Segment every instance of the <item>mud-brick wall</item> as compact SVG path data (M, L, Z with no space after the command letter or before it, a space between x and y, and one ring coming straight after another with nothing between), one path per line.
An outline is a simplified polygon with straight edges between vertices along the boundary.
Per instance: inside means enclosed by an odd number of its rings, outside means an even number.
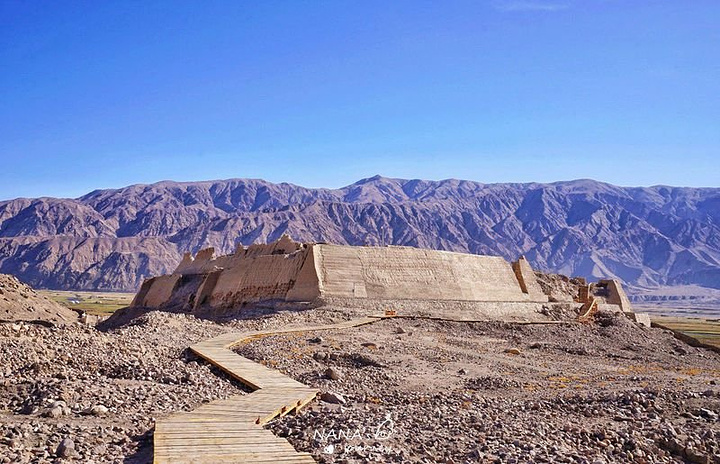
M313 244L300 247L277 242L265 248L252 247L231 255L213 258L212 250L204 251L194 260L186 255L178 269L189 273L183 273L180 283L187 281L194 285L178 285L179 273L159 277L145 283L137 298L138 305L156 307L168 303L219 308L236 306L245 303L266 300L312 301L321 296L327 297L396 300L439 300L507 302L548 301L539 289L529 265L514 267L502 258L405 247L356 247L320 244ZM178 299L176 293L184 298Z
M308 255L308 250L306 249L290 254L263 255L235 260L232 267L221 271L212 290L209 302L210 306L223 306L234 305L246 302L275 299L285 299L288 292L295 284Z
M177 274L170 274L156 277L146 280L131 304L131 306L149 307L154 308L159 307L165 303L170 299L175 288L182 275Z
M501 257L482 256L404 247L350 247L323 244L314 246L316 256L315 260L320 281L319 286L321 295L331 297L361 297L387 299L414 299L482 301L529 301L534 297L523 292L510 264Z

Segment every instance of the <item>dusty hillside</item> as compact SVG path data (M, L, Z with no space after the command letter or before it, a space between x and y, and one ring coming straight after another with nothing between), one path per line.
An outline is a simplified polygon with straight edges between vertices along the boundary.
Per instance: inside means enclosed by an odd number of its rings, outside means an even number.
M145 276L167 273L176 265L182 252L214 245L219 253L231 253L238 244L271 241L288 232L296 240L361 245L396 244L502 256L513 260L523 253L536 269L588 277L615 277L637 286L692 284L720 288L720 189L678 188L674 187L624 188L587 180L542 184L485 184L459 180L433 181L390 179L377 176L337 190L317 189L245 179L186 183L167 182L96 191L77 199L22 199L0 202L0 272L12 273L37 287L134 291Z
M79 318L77 313L61 305L38 294L30 287L24 284L14 277L9 275L0 274L0 321L40 321L55 324L65 324L74 322Z

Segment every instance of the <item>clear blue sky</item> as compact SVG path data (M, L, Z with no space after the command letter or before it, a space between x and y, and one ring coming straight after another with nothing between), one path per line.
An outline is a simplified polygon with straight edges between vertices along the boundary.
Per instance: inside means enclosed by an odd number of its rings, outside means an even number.
M465 178L484 182L541 181L592 178L622 185L720 186L720 1L653 0L284 1L0 1L0 198L27 196L77 196L94 189L157 181L255 177L310 186L338 187L374 174L410 178Z

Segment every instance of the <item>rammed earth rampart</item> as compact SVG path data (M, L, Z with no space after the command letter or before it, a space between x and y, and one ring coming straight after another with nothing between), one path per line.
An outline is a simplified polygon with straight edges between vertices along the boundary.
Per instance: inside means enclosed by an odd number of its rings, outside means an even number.
M158 308L169 305L187 305L191 307L226 308L261 301L311 302L323 298L390 300L427 300L483 302L548 302L547 297L542 291L530 266L523 257L511 264L500 257L475 255L402 246L372 247L341 246L320 243L301 244L285 236L270 244L241 247L233 254L215 258L213 248L200 251L194 259L187 253L172 274L152 278L145 281L132 306Z

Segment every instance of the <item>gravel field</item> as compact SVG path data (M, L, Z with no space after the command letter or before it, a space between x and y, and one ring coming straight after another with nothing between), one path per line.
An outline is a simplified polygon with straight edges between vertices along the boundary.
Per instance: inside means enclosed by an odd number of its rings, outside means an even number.
M93 328L76 325L52 328L22 323L0 324L0 462L47 462L59 455L82 462L150 462L152 455L150 431L155 419L172 411L191 410L204 401L224 397L237 392L237 387L203 363L189 362L183 352L188 344L220 333L221 329L214 324L174 315L151 313L136 320L134 324L110 333L100 332ZM58 448L63 440L66 447L72 442L72 449L58 452Z
M278 419L269 426L300 449L313 453L319 462L720 462L720 387L720 355L688 346L662 330L642 328L619 315L601 313L592 324L525 325L506 323L464 323L397 318L351 329L268 336L238 347L238 352L322 390L322 399L297 415ZM190 411L205 402L244 392L243 387L185 352L190 344L230 331L332 323L352 316L329 307L295 312L246 312L247 319L221 324L179 314L151 312L118 327L102 331L76 324L53 328L24 322L0 324L0 462L151 463L153 421L177 411Z
M187 346L229 331L258 330L295 324L300 325L331 323L349 316L336 312L317 309L295 312L282 311L268 314L267 309L245 311L245 319L221 324L184 315L159 312L142 313L130 321L120 318L123 325L102 331L76 323L52 327L26 322L0 323L0 463L40 463L60 461L91 463L152 463L152 431L155 420L175 412L193 410L202 403L244 392L245 388L215 368L187 353Z
M720 387L720 355L686 345L664 331L639 327L619 314L600 313L593 324L545 325L521 325L505 323L460 323L405 319L388 320L348 330L270 336L237 348L238 352L324 391L323 400L296 416L287 416L269 426L278 434L287 437L298 449L311 452L321 462L587 462L720 462Z

